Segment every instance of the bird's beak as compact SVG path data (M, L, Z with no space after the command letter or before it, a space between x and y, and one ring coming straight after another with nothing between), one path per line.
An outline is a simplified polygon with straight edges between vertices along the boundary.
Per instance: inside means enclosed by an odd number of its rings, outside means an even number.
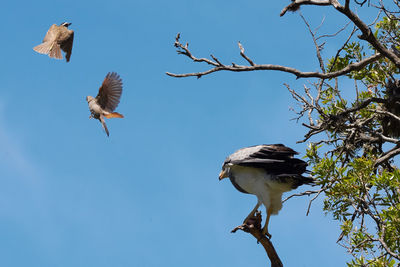
M222 170L219 175L219 180L221 180L227 177L227 173L226 170Z

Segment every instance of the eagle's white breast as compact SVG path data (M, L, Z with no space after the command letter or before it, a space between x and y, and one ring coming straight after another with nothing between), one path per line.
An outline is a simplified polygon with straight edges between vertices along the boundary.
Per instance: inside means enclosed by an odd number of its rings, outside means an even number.
M231 165L231 171L234 175L236 183L243 189L248 193L256 195L259 201L263 203L266 209L272 208L272 214L277 214L282 207L282 193L292 190L291 185L292 184L282 183L277 180L271 175L266 173L263 169L259 168L255 168L236 165Z

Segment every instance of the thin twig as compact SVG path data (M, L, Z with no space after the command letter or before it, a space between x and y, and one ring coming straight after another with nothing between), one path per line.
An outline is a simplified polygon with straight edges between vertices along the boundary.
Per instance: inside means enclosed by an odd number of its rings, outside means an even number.
M304 195L310 196L312 194L318 193L320 190L311 191L310 190L300 193L293 194L284 199L282 202L283 203L290 199L290 198L298 196L306 196Z
M255 66L254 62L249 58L245 55L243 46L242 45L239 41L238 44L240 50L240 54L242 57L246 59L251 66Z
M322 73L325 73L325 69L324 62L321 55L320 50L321 52L321 47L322 46L318 45L317 40L315 36L315 34L311 29L311 28L309 24L302 14L300 12L300 17L302 18L308 29L312 37L316 51L317 56Z

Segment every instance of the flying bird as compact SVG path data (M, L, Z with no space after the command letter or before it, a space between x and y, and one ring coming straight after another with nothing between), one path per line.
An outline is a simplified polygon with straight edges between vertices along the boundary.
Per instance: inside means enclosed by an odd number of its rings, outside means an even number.
M105 122L105 118L124 118L124 116L114 111L120 102L120 98L122 93L122 80L118 74L113 72L107 74L100 88L98 94L95 98L91 96L87 96L86 99L88 103L91 114L89 118L93 118L98 119L101 123L108 137L109 136L109 132Z
M64 22L58 26L55 24L52 25L47 32L43 40L42 44L38 45L33 48L36 52L43 54L48 54L50 58L63 59L61 49L66 53L65 57L67 62L69 62L71 55L73 43L74 34L74 30L69 30L68 27L72 23Z
M274 144L270 145L260 145L243 148L228 156L224 162L219 176L219 180L229 177L230 181L237 190L243 193L257 195L257 204L244 221L245 224L254 214L262 204L265 206L267 214L265 224L261 232L270 238L271 236L268 231L268 224L271 215L278 214L282 207L282 194L304 184L312 184L314 180L310 178L301 175L306 171L307 163L302 160L293 157L297 152L281 144Z

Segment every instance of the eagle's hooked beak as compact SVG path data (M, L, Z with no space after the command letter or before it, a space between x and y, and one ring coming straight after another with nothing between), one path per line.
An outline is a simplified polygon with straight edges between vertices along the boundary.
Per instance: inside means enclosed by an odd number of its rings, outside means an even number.
M219 180L221 180L227 177L228 177L226 169L225 169L221 171L219 175Z

